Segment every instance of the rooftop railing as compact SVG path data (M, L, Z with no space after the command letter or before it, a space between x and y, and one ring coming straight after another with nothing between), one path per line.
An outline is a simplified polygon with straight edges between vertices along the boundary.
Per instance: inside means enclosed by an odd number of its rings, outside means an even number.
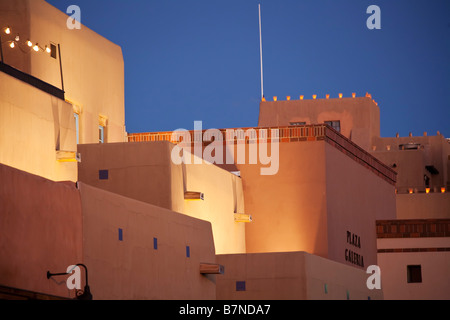
M227 129L205 130L198 130L166 132L134 133L128 135L128 142L141 142L168 141L177 145L182 140L185 142L209 144L213 140L212 135L216 139L221 140L228 144L232 141L235 143L243 143L256 142L262 139L266 140L267 142L276 141L283 143L289 142L310 141L317 141L324 140L359 163L365 166L390 183L395 185L396 179L396 172L350 140L326 124L320 124L316 125L289 126L277 127L255 127ZM181 135L185 138L180 139ZM219 136L216 132L220 132Z

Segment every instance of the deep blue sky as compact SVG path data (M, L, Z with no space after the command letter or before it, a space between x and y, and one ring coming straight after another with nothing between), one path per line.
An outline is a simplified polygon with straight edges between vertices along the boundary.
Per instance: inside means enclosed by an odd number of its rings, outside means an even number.
M327 93L336 98L340 91L348 98L353 91L360 97L370 92L381 108L381 136L407 136L409 132L420 136L425 131L434 136L438 130L448 138L450 134L450 0L445 0L228 0L46 0L64 12L70 4L75 4L81 7L81 23L122 47L125 64L125 92L126 124L128 132L168 131L180 128L193 129L194 120L203 120L203 129L257 126L260 96L260 79L258 3L261 3L263 36L264 92L268 100L277 95L282 100L288 95L295 99L301 94L310 99L313 93L322 98ZM366 27L367 7L373 3L381 8L381 30L370 30Z

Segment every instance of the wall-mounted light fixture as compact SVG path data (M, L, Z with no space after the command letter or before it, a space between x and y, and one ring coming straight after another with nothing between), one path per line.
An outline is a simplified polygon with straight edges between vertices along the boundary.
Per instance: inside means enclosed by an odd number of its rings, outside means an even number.
M252 222L252 216L247 214L243 214L235 213L234 216L234 221L237 222Z
M83 291L78 291L76 295L76 299L81 300L92 300L93 298L92 294L91 294L89 285L88 284L88 271L87 267L83 264L79 263L74 266L80 266L84 267L85 271L85 278L86 276L85 286ZM52 273L49 271L47 271L47 279L49 279L54 276L68 275L69 273L68 272L60 273Z
M186 191L184 194L184 199L187 200L204 200L204 194L200 192Z

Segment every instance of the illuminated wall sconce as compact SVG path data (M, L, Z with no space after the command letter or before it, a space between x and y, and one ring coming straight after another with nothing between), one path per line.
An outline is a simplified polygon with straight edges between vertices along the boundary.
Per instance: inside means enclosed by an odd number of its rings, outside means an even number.
M408 189L409 194L412 194L413 193L413 189L411 188Z
M11 47L9 48L15 48L15 42L11 42L9 46Z
M329 99L330 95L328 94L326 94L326 99Z
M273 101L277 101L277 96L274 96L273 99Z
M37 52L39 51L39 46L40 45L36 44L33 46L33 50Z
M287 101L291 100L291 97L289 96L287 96L286 100L287 98Z
M28 47L32 47L33 45L31 41L29 40L28 39L26 43Z
M425 189L427 194L428 193L430 192L430 188L426 187L428 188Z
M371 94L370 94L367 92L365 96L365 97L372 98Z
M81 162L81 154L73 151L62 151L60 150L56 152L56 160L59 162Z
M9 26L7 26L4 30L5 34L8 34L8 36L11 32L11 30Z
M447 188L443 187L441 189L441 193L445 193L446 189Z
M200 266L200 273L203 274L224 274L224 266L219 264L203 263L201 263Z
M265 102L266 101L265 97L262 97L262 101Z
M317 97L317 95L315 93L312 97L314 98L312 99L316 99Z
M237 222L244 222L249 223L247 222L252 222L252 216L247 214L243 214L235 213L234 216L234 221Z
M339 98L342 98L343 96L343 94L341 93L339 93Z
M304 95L300 95L300 100L303 100L304 99Z
M204 194L200 192L198 192L186 191L184 194L184 199L187 200L204 200Z
M352 93L352 98L355 98L356 97L356 93Z

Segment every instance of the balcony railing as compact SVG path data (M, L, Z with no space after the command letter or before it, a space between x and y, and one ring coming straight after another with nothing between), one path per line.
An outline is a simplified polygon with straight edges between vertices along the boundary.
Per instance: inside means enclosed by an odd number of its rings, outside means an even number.
M220 140L228 144L232 141L235 143L248 143L252 141L258 142L262 139L266 140L267 142L276 141L283 143L289 142L310 141L317 141L324 140L359 163L365 166L390 183L395 185L396 181L396 172L347 138L329 126L324 124L316 125L291 126L277 127L267 127L224 129L191 131L140 133L133 133L128 135L128 142L141 142L168 141L177 145L182 139L185 143L188 138L191 143L198 143L209 144L212 140L213 135ZM185 138L180 139L181 135ZM218 131L221 133L217 136Z

